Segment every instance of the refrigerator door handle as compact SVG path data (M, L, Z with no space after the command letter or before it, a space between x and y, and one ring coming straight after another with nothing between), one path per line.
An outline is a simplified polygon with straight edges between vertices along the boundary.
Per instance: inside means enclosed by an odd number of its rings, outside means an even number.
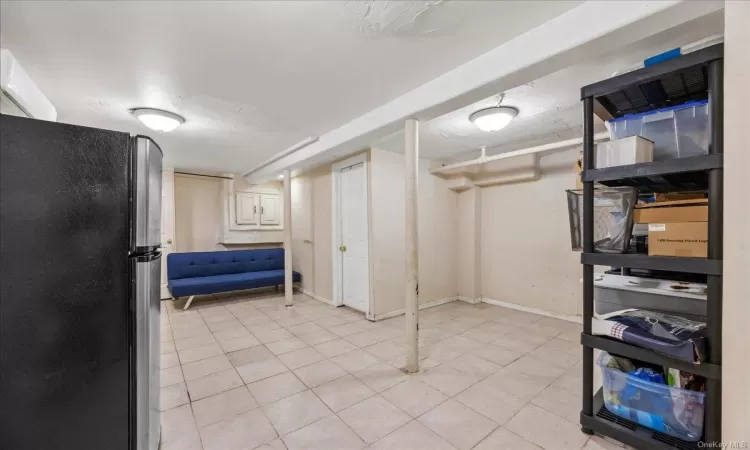
M134 140L133 157L134 176L132 198L133 196L133 243L131 250L137 253L144 253L157 248L161 241L161 212L162 190L162 152L158 145L148 137L136 136Z

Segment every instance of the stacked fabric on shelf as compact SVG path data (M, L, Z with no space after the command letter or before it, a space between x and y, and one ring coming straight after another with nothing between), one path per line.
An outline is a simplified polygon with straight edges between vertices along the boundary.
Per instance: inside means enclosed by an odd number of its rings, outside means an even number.
M640 347L650 349L668 356L685 361L698 363L706 359L706 324L681 317L657 312L635 309L628 309L603 315L596 315L592 320L592 334L608 336Z

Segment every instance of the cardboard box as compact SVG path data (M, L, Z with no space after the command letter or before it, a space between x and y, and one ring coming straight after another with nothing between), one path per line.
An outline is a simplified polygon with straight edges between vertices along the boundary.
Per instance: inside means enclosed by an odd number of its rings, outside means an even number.
M633 214L634 223L648 224L653 223L703 222L708 222L708 199L691 199L689 200L680 200L642 204L636 205Z
M703 193L655 193L654 195L656 202L664 202L682 200L688 200L707 199L707 194Z
M683 222L681 223L650 223L648 234L648 254L652 256L697 257L707 257L708 229L708 222Z

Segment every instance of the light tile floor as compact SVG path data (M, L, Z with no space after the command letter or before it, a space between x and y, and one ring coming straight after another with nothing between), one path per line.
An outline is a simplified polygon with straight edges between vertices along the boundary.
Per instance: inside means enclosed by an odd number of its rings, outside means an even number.
M335 308L297 293L292 310L285 309L280 295L221 296L214 300L195 302L189 311L180 310L185 300L162 302L162 350L161 365L162 450L301 450L383 450L622 449L618 443L582 434L578 422L581 404L580 325L486 304L470 305L459 301L420 312L420 342L421 374L407 375L400 370L404 361L404 316L374 323L365 320L362 314L346 308Z

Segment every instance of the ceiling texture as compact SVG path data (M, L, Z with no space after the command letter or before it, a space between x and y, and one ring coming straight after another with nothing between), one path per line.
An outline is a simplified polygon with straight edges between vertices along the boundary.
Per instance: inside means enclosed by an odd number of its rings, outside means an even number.
M91 1L67 2L0 2L0 45L10 50L58 110L58 121L152 135L165 151L165 165L186 169L237 173L257 164L308 137L321 135L388 101L577 6L579 1L457 1L383 2L349 1L159 2ZM552 130L575 125L575 99L569 95L546 99L555 79L536 82L508 92L504 103L521 105L521 117L508 130L507 139L519 139L527 117L544 117ZM464 150L486 140L456 118L467 114L462 110L431 122L428 138L447 144L431 156L438 157ZM186 123L170 134L159 134L145 128L128 111L136 107L162 108L186 117Z
M617 71L630 67L646 58L676 47L700 40L709 36L723 33L723 11L718 11L635 43L595 57L584 63L575 65L451 112L420 125L420 154L428 159L448 161L463 160L478 156L482 146L488 147L485 152L489 155L547 143L581 137L583 116L580 98L580 87L610 77ZM494 133L482 132L469 120L469 116L475 111L497 105L501 98L501 105L516 107L519 111L518 116L504 129ZM376 148L403 153L404 135L400 132L373 143ZM605 125L597 120L596 131L606 131Z

